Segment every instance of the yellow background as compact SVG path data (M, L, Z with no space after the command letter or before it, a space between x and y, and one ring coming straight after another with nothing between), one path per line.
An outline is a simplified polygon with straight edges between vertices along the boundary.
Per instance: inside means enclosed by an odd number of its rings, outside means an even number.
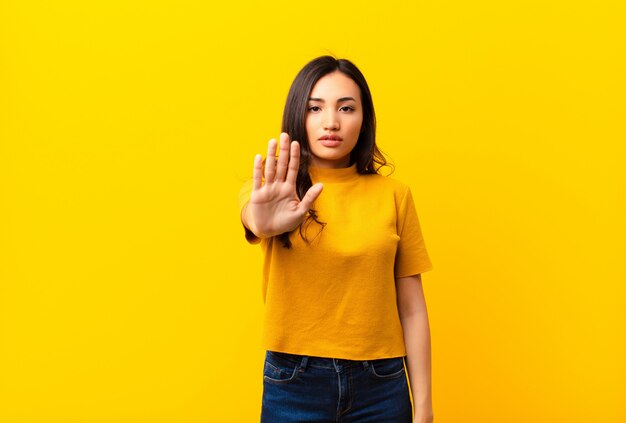
M120 1L5 1L0 6L0 422L258 422L262 383L260 250L245 243L236 207L239 185L250 175L254 153L265 151L267 139L278 135L285 96L295 74L310 58L329 53L352 59L365 74L372 89L379 122L378 143L396 165L395 177L411 185L435 270L423 275L433 339L433 392L437 423L566 422L626 422L626 224L626 129L626 4L622 1L385 1L378 8L360 1L284 2Z

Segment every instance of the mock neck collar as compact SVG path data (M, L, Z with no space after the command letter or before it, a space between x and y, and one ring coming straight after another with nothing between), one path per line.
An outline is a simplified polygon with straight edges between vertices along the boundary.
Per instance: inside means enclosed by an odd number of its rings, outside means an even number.
M356 162L352 165L345 168L325 168L309 166L309 173L313 183L321 182L324 183L329 183L346 182L356 180L359 176L356 167Z

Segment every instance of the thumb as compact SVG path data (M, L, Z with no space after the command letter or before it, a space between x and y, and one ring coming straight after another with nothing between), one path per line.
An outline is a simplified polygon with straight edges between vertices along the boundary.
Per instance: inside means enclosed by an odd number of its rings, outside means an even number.
M321 183L317 183L310 187L301 201L298 206L298 210L299 208L304 213L310 209L313 203L319 196L323 189L323 185Z

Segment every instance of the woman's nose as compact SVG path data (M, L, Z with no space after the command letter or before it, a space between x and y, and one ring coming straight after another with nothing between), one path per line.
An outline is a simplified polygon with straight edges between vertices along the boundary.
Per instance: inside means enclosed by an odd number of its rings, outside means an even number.
M339 127L339 123L335 112L334 111L330 111L326 114L325 118L324 127L325 130L337 130Z

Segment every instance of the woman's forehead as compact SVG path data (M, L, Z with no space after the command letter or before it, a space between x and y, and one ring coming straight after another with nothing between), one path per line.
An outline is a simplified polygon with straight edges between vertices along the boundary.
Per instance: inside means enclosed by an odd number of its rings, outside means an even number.
M338 71L326 75L318 80L311 91L310 100L315 101L337 101L341 99L345 101L352 99L355 101L360 101L360 89L356 83L349 77Z

